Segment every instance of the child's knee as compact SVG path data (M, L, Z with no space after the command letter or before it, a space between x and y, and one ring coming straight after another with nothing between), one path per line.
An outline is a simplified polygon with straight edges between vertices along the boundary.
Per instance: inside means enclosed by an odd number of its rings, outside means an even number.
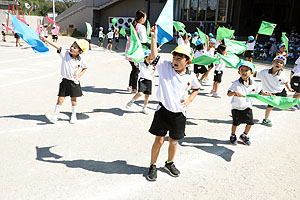
M169 137L169 143L173 145L177 145L178 144L178 140L173 139Z

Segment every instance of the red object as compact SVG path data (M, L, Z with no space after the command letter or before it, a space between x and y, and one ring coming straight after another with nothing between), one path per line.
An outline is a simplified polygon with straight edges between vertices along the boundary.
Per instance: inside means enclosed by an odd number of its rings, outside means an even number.
M47 16L46 17L49 23L55 23L55 21L51 19Z
M189 87L190 83L190 82L188 82L187 84Z
M25 24L27 25L27 23L23 18L22 20L19 16L19 18L16 18L21 21Z

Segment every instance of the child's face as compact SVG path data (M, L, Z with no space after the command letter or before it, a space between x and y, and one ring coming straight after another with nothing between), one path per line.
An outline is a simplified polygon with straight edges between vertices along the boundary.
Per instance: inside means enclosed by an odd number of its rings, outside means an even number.
M280 52L286 52L287 51L285 46L283 46L279 48Z
M140 19L139 22L140 24L144 24L146 22L147 16L146 15Z
M179 54L181 53L174 52L173 55L172 63L174 70L180 72L184 70L185 70L186 66L190 64L191 63L191 59L187 60L186 56L183 54Z
M144 58L147 63L150 64L152 62L151 55L152 54L149 55Z
M209 45L210 48L215 47L215 43L214 42L210 42Z
M245 66L242 66L240 67L238 72L243 80L248 80L248 78L249 78L252 73L253 75L253 73L249 67Z
M273 61L272 64L273 67L276 71L284 68L284 62L281 60L277 59Z
M71 46L70 49L70 53L72 56L76 56L82 53L82 51L79 47L75 41Z

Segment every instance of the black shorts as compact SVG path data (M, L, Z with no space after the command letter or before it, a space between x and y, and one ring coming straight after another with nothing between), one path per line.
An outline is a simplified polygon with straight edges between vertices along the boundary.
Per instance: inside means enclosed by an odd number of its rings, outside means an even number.
M285 89L285 88L281 91L283 92L275 93L271 93L276 96L287 97L287 93ZM268 105L268 107L272 107L274 106Z
M82 90L80 84L81 83L77 84L70 80L63 78L62 82L60 84L58 96L63 97L69 96L74 97L79 97L83 95L82 92Z
M54 40L55 38L57 41L58 37L57 35L52 35L52 39Z
M16 32L14 35L14 38L19 39L20 37Z
M112 39L110 38L108 38L108 44L112 44Z
M254 50L247 50L245 53L245 57L252 58L254 58Z
M246 108L245 110L241 110L233 109L231 110L232 114L232 116L233 120L232 125L237 126L238 126L242 123L246 123L248 125L254 125L253 115L252 110L251 108Z
M103 37L99 37L99 42L103 42Z
M3 31L2 30L2 35L5 36L7 34Z
M48 36L43 36L46 38L48 38Z
M119 38L115 38L115 42L119 43L117 42L119 42Z
M291 80L291 87L295 92L300 93L300 77L298 76L293 76Z
M177 140L182 139L185 135L185 130L186 118L183 114L182 112L176 113L172 112L168 110L160 103L158 104L162 107L157 111L156 111L150 128L149 131L151 134L158 136L166 136L166 135L169 130L169 137L175 140Z
M203 74L207 72L208 71L206 67L204 65L200 65L194 64L194 73L198 73Z
M209 66L208 64L208 69L211 69L215 66L214 65L212 62Z
M138 82L138 92L142 92L142 93L151 95L152 91L152 81L147 79L141 78L140 78Z
M90 43L91 43L91 39L85 39Z
M221 83L222 79L223 71L219 71L215 70L214 73L214 82L218 82Z

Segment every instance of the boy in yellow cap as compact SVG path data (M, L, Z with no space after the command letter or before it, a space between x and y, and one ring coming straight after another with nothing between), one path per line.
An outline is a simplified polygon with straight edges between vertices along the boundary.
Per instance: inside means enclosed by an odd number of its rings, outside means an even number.
M157 93L157 97L159 101L159 104L155 113L149 132L156 136L152 147L150 167L146 178L151 181L155 181L157 177L157 173L156 162L161 148L164 142L167 132L169 132L169 138L168 159L165 163L164 169L173 177L177 177L180 175L180 171L174 166L174 160L178 144L178 140L183 138L185 136L186 108L196 97L200 89L200 85L195 74L186 67L192 62L191 49L184 45L179 45L171 52L173 56L172 61L166 61L158 58L157 39L157 28L155 28L151 33L151 56L156 64L156 69L159 74L159 84ZM193 89L192 93L188 97L188 90Z
M72 124L77 122L76 111L77 113L77 98L83 95L79 80L86 71L87 67L80 55L89 47L89 43L85 40L81 39L79 40L75 40L73 44L71 45L70 50L65 50L60 47L55 43L48 39L40 36L41 40L48 43L55 48L60 55L62 59L61 70L61 76L63 77L59 90L57 103L55 107L53 116L47 113L46 116L50 122L55 124L57 122L57 118L62 105L66 96L70 96L72 105L72 115L70 121Z

